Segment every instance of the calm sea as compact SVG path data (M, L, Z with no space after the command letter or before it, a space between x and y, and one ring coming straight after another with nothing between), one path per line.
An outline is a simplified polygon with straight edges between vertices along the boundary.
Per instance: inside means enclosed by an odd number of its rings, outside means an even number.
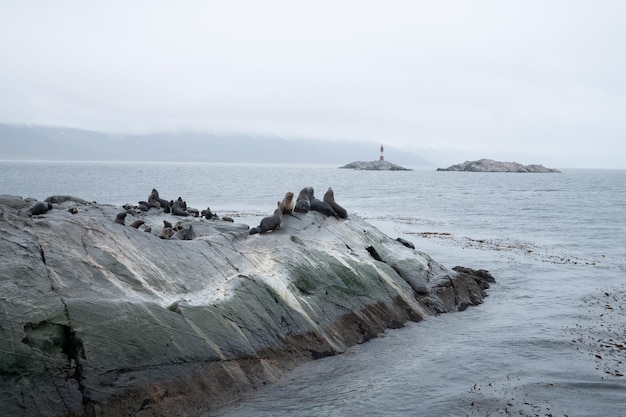
M261 217L270 214L285 192L313 186L320 198L330 185L337 201L354 214L365 218L394 238L400 236L448 267L459 265L490 270L497 280L483 304L463 312L433 317L387 333L342 355L311 362L294 370L278 383L258 391L216 413L205 412L205 416L511 416L618 416L626 413L626 269L626 170L565 170L560 174L520 174L437 172L428 167L406 172L376 172L341 170L334 166L219 164L65 162L4 162L0 162L0 193L41 199L54 194L68 194L102 203L121 204L145 200L153 187L166 199L184 198L190 206L232 216L237 221L255 225Z

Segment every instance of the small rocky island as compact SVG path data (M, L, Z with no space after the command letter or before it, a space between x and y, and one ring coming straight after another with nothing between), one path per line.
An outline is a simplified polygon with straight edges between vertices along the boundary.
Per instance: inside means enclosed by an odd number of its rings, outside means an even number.
M468 161L445 168L437 168L437 171L458 171L481 172L508 172L531 173L560 173L561 171L534 164L528 165L523 165L516 162L502 162L489 159L481 159L474 161Z
M355 161L339 168L342 169L368 170L388 171L408 171L412 170L401 166L387 161L381 160L374 161Z
M315 210L320 204L310 187L310 209L300 212L287 212L288 205L272 206L280 227L251 235L249 226L213 216L210 210L191 210L183 199L163 201L154 189L147 202L121 206L90 202L71 196L51 196L43 202L17 196L0 195L0 416L155 416L198 415L274 380L302 362L342 353L352 345L368 341L384 331L440 313L459 311L481 303L493 278L487 271L462 267L446 268L402 238L392 239L356 215L332 216Z
M356 161L340 167L340 169L368 170L385 171L410 171L412 170L390 162L384 160L384 148L382 144L380 147L380 155L379 160L369 161Z

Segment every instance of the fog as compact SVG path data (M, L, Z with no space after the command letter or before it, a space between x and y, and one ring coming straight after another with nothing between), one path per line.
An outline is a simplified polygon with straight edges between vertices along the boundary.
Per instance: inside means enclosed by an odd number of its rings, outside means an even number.
M443 166L472 159L487 158L558 167L626 168L626 70L624 50L626 3L619 1L375 1L260 2L246 1L118 1L96 2L70 1L0 1L0 122L74 127L113 133L142 133L190 130L273 136L294 141L305 139L382 143L412 152Z

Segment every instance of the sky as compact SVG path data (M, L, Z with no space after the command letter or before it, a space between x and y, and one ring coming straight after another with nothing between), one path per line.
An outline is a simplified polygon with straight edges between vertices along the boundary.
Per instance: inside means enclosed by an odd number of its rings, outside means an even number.
M626 1L587 0L413 1L163 1L0 1L0 123L38 124L73 127L115 133L142 133L185 129L273 135L290 140L307 139L374 142L417 153L440 164L485 158L558 167L626 168Z

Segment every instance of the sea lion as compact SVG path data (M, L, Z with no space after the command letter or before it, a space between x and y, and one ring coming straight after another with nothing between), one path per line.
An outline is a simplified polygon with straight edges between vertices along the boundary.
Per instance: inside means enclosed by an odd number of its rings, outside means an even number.
M116 215L115 223L118 224L125 225L125 219L127 215L127 212L121 212Z
M193 240L195 236L195 235L191 224L188 229L181 229L177 231L176 232L173 236L171 236L172 239L183 240Z
M187 207L186 211L191 215L194 217L199 217L199 210L195 208Z
M135 220L134 222L130 224L130 227L137 229L146 222L143 220Z
M76 214L78 213L78 209L76 207L72 207L68 209L68 213L69 212L72 214Z
M294 211L298 212L307 213L310 209L310 203L308 195L308 188L306 187L300 191L295 203Z
M143 201L139 201L137 207L140 210L144 212L145 212L149 211L150 207L150 203Z
M158 235L159 238L164 239L168 239L175 233L172 229L171 227L164 227Z
M57 204L61 204L65 202L74 202L78 204L85 205L90 204L87 201L79 198L67 195L54 195L46 198L44 201L50 203Z
M163 220L164 226L166 229L167 227L171 228L173 227L172 223L166 220Z
M307 187L307 191L310 204L310 210L317 211L328 216L332 216L338 218L339 217L330 204L322 201L318 199L314 196L314 191L313 187Z
M185 210L182 206L180 201L175 201L171 206L171 214L179 216L182 216L186 217L191 215L187 212Z
M53 208L51 203L47 202L38 202L35 204L28 210L30 215L40 215L45 213Z
M155 198L151 193L148 197L148 199L147 203L149 207L159 209L161 208L161 204L159 200Z
M234 223L234 219L232 217L226 216L224 216L220 219L223 221Z
M293 192L287 192L284 197L282 201L282 202L279 203L279 207L281 208L282 212L282 214L291 214L294 208L294 204L293 199L294 195Z
M145 227L144 230L145 232L150 233L151 233L152 229L151 231L151 227Z
M347 210L341 206L335 201L334 196L334 192L330 186L324 195L323 201L329 204L335 212L340 218L345 219L348 217Z
M208 220L213 218L214 216L214 215L211 211L210 207L207 207L207 209L201 211L201 217L203 217Z
M175 231L178 231L183 229L183 225L182 221L177 221L175 225L174 225L172 229Z
M153 188L153 189L150 195L153 199L157 200L163 208L167 207L169 204L169 202L167 200L160 198L159 194L157 190ZM150 201L150 196L149 199Z
M266 217L262 219L258 228L259 233L263 234L269 231L273 231L279 228L282 220L282 210L280 207L280 203L278 203L278 207L274 212L272 216ZM249 233L252 234L254 233Z

